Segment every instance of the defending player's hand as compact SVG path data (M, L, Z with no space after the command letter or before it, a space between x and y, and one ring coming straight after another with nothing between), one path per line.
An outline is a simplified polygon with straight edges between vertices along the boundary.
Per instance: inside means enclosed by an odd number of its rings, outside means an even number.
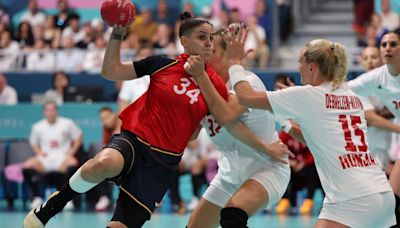
M195 78L201 77L202 75L206 74L205 67L205 63L201 57L202 56L196 55L191 55L187 60L187 61L184 66L186 72Z
M280 82L276 82L276 89L284 89L289 87L296 86L294 82L289 78L291 77L287 77L286 80L286 84Z
M230 25L222 34L222 38L223 38L227 46L227 51L228 57L231 63L234 64L240 64L241 60L247 56L252 50L249 50L245 53L244 46L247 38L248 30L242 23L238 26L236 23L234 27Z
M273 160L286 164L289 164L289 161L288 156L292 158L294 158L295 157L293 153L289 150L287 146L280 141L279 140L271 144L266 145L266 153L270 156L271 156Z

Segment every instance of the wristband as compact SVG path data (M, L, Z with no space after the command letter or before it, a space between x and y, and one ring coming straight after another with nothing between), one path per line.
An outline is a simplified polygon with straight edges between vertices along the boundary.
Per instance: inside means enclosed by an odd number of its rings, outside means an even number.
M112 34L111 36L113 40L118 40L122 41L124 36L125 35L113 33Z
M245 81L246 80L245 73L243 66L239 65L233 65L229 67L228 71L229 77L230 77L229 82L231 86L231 88L234 88L235 85L241 81Z

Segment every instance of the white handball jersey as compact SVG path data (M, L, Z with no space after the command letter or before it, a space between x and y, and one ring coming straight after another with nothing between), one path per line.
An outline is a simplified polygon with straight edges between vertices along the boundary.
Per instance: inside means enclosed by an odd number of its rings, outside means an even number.
M227 130L219 125L210 114L203 119L202 124L221 155L220 159L218 161L218 174L226 181L233 184L241 184L254 174L258 169L275 166L279 173L290 175L289 166L272 161L271 157L263 152L256 151L252 148L243 143L230 134ZM250 129L266 143L271 144L279 139L277 132L275 130L275 123L273 115L269 112L265 110L255 109L249 109L240 116L240 120ZM246 79L256 91L267 91L261 80L252 72L246 71Z
M51 124L45 119L38 122L33 125L32 130L30 137L30 144L38 146L46 153L48 157L58 156L67 152L71 147L72 142L77 139L81 136L82 132L78 126L70 119L63 117L57 117L56 123Z
M369 151L375 156L376 160L378 160L378 164L382 169L386 170L387 163L389 156L388 151L390 147L391 139L391 132L383 129L379 127L372 126L368 126L367 134ZM385 106L380 100L375 97L371 96L367 98L363 97L360 97L363 105L364 111L373 110L382 110Z
M355 79L348 82L349 88L359 95L366 97L373 95L383 102L386 106L396 117L400 117L400 75L394 76L390 74L386 64L380 67L363 74L359 76Z
M375 160L368 150L366 136L366 124L362 104L358 96L346 87L343 86L332 92L332 86L327 83L316 87L310 86L300 86L267 93L273 112L279 119L292 119L299 123L301 127L303 135L314 157L316 166L321 182L326 194L324 203L335 203L380 192L392 191L384 172L377 165Z
M392 161L399 160L400 160L400 134L398 133L394 133L394 131L391 135L391 143L389 151L389 156ZM400 118L396 118L392 121L396 124L400 124Z

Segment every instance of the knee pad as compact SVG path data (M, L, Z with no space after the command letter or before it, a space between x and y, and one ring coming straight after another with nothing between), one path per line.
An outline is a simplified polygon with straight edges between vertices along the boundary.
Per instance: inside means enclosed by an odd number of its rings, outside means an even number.
M247 228L247 223L248 217L247 213L243 210L239 208L233 207L226 207L228 208L223 208L221 211L221 216L220 225L224 228Z
M110 142L104 147L107 148L111 148L116 150L120 152L124 159L124 166L120 174L114 177L106 179L109 181L113 182L118 186L119 186L122 178L125 174L131 171L134 162L135 156L135 151L133 143L129 138L123 135L118 135L114 137L110 140Z

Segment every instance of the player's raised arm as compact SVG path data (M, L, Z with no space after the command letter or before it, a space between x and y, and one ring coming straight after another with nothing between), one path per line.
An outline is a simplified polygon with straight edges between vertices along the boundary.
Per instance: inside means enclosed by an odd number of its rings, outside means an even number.
M127 28L135 19L135 9L134 5L127 2L121 5L118 4L114 1L109 1L104 3L101 9L101 14L104 20L108 25L113 26L113 30L111 36L107 45L104 58L102 67L101 74L104 78L111 80L129 80L137 78L135 70L132 62L126 62L122 63L120 56L120 46L124 36L125 36ZM125 16L121 18L120 14L124 14Z
M229 29L224 33L222 35L227 47L227 52L230 66L229 71L230 83L232 88L234 88L237 96L241 105L253 108L266 109L270 110L271 108L267 96L265 92L255 91L245 79L245 73L244 68L240 65L242 59L249 53L244 51L244 46L247 36L247 30L243 27L245 26L241 24L237 32L237 28Z
M238 118L246 109L238 104L237 97L230 94L227 101L219 94L214 86L211 81L204 68L204 63L200 56L191 56L187 61L187 65L184 70L195 78L206 101L210 111L219 124L223 126L231 123L232 121L235 122Z

